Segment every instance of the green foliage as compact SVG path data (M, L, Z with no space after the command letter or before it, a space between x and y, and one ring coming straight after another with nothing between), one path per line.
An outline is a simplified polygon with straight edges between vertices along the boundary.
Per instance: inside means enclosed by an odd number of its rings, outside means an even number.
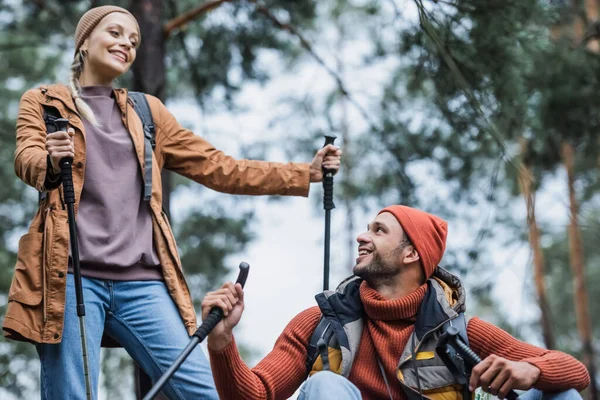
M0 3L0 24L3 34L0 40L0 80L4 83L0 90L0 184L5 190L0 191L0 298L5 305L15 260L16 240L25 229L37 206L35 191L17 180L13 172L12 161L15 146L14 129L19 97L24 91L37 85L65 79L73 50L73 35L79 17L92 6L114 4L128 8L130 1L54 1L31 2L16 0ZM265 81L269 75L256 67L257 53L264 49L299 54L295 48L265 16L257 12L256 5L245 1L229 3L192 22L164 42L168 70L166 99L193 95L202 105L226 106L233 107L233 99L242 84L250 80ZM197 301L210 288L218 286L227 270L227 256L241 252L252 237L248 223L253 215L245 214L230 219L221 209L211 213L190 213L182 224L174 227L187 277ZM1 340L0 347L0 382L3 389L19 398L31 397L31 382L37 382L35 354L31 345ZM131 374L122 371L131 371L131 362L118 351L108 350L103 357L104 388L109 397L123 397L120 386L130 387ZM315 1L266 1L267 7L285 21L309 26L315 15ZM169 19L198 6L198 1L165 1L162 25ZM120 85L131 83L131 73L119 80ZM251 350L245 349L246 354L251 354Z
M175 36L168 41L167 61L169 68L167 80L168 96L178 97L193 95L201 105L206 106L215 88L224 91L225 106L233 107L232 98L243 83L253 79L264 83L268 78L268 72L259 70L256 63L258 52L265 49L292 54L298 54L294 46L268 18L258 11L255 4L245 1L238 1L224 4L194 22L175 32ZM315 2L310 0L294 1L279 0L264 2L269 11L284 22L289 22L309 27L315 14ZM167 1L166 15L173 17L184 11L199 6L197 1ZM220 107L213 103L212 107ZM185 70L190 73L180 73Z
M482 313L496 318L497 323L511 332L510 318L494 315L497 307L489 295L497 269L490 257L496 250L528 245L524 221L515 219L514 207L523 207L515 166L520 155L520 139L529 141L525 161L534 174L536 190L555 184L558 171L563 171L560 148L565 141L576 147L577 196L585 212L583 233L592 315L598 315L600 253L594 245L599 239L598 218L598 152L600 56L571 41L553 39L550 29L556 23L571 23L580 10L573 10L570 2L518 0L408 1L401 9L395 2L355 1L265 0L266 13L252 1L230 1L176 31L165 41L167 73L165 99L194 98L206 113L228 107L235 110L235 97L246 82L268 83L270 71L257 62L263 52L275 52L290 72L308 64L328 76L327 87L300 87L281 98L282 107L274 111L274 124L291 139L284 143L291 158L312 156L324 133L338 133L337 144L344 148L343 168L336 177L336 204L349 220L345 228L351 235L355 216L392 203L419 206L448 219L464 221L470 236L447 252L444 266L477 279L469 285ZM22 2L0 3L0 23L4 34L0 41L0 149L0 185L8 190L0 191L0 298L5 299L14 263L16 241L35 209L35 193L16 180L11 166L14 147L14 121L19 94L38 83L55 81L70 61L72 35L79 16L91 5L114 3L127 7L130 1L64 1ZM198 301L200 294L219 285L231 255L241 252L252 239L251 214L229 213L230 208L201 205L173 223L190 289ZM576 355L579 348L574 320L571 279L565 230L549 229L544 239L549 275L549 295L559 347ZM13 376L31 370L32 346L0 343L0 383L10 392L24 398L24 385ZM163 1L163 22L199 5L195 0ZM107 353L104 368L107 382L120 383L112 368L130 368L119 354ZM421 24L415 14L420 5L426 22ZM106 386L113 398L122 395L112 386ZM130 75L120 81L124 85L131 81ZM598 334L598 321L594 321L594 333ZM286 26L304 37L305 43ZM356 251L349 237L350 252Z
M581 350L574 309L574 286L572 282L572 272L569 266L569 243L566 239L566 232L550 232L546 238L549 243L544 248L548 268L547 289L548 297L551 309L552 320L559 349L566 351L579 357L581 356ZM593 316L600 315L600 302L594 300L600 298L600 250L597 245L600 238L600 209L596 206L582 213L583 226L582 227L583 251L586 261L585 282L588 291L590 320L592 325L592 337L597 338L600 334L600 321Z
M238 218L233 218L224 210L220 208L208 214L201 212L193 212L185 217L175 233L178 238L178 246L182 255L182 261L185 273L188 278L188 284L192 293L205 293L218 287L222 284L223 277L229 270L225 263L229 255L240 253L253 236L247 223L253 218L252 213L247 213ZM203 299L199 296L195 296L197 302Z

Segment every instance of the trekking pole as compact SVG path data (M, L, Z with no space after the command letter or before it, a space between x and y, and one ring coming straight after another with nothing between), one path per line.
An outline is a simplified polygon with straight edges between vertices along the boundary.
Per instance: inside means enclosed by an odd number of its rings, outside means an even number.
M162 388L186 359L198 344L203 341L212 330L223 318L223 310L218 307L213 307L207 317L193 335L189 343L184 349L168 370L164 373L142 400L152 400L157 396ZM243 261L239 266L239 272L236 283L240 283L243 289L249 272L249 264Z
M85 321L85 311L80 264L78 249L78 241L77 230L74 206L75 202L75 196L72 173L72 167L73 159L70 157L64 157L59 163L61 171L60 178L63 187L64 201L67 207L69 231L69 237L71 245L71 253L73 266L76 301L76 308L79 321L85 384L86 388L86 399L91 400L92 396L91 391L91 380L89 370L87 347ZM54 121L57 131L67 131L69 121L63 118L59 118Z
M465 385L467 384L471 374L472 369L483 360L463 341L459 335L459 329L455 326L449 326L439 339L436 347L436 351L455 378L458 384ZM516 400L519 396L514 390L510 390L506 395L506 399L511 400Z
M330 241L331 219L331 211L335 206L333 199L333 180L334 170L323 168L323 187L324 191L323 204L325 212L325 233L324 256L323 290L329 290L330 261ZM324 147L330 144L334 144L337 135L329 134L325 134L325 142Z

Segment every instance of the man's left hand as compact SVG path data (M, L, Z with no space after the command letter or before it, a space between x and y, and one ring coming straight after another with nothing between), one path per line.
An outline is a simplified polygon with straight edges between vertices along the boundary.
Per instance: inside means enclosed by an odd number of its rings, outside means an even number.
M335 173L339 170L342 151L336 146L329 144L318 151L315 156L310 165L310 182L320 182L323 178L323 168L331 170Z
M495 355L491 355L473 368L469 384L469 389L471 392L476 388L480 387L485 391L503 399L511 389L528 390L536 383L540 375L540 370L535 366L526 362L511 361Z

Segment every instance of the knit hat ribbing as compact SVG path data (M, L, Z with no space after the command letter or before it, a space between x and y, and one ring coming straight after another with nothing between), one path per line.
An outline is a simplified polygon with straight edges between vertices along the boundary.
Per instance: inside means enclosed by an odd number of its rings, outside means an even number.
M400 205L393 205L383 209L378 213L389 212L397 219L410 241L417 251L419 255L426 279L429 279L433 274L443 256L445 250L447 233L447 222L436 216L416 209Z
M82 16L77 25L75 35L75 54L77 52L85 40L91 33L101 20L109 14L116 12L124 13L132 17L136 21L136 25L138 32L141 36L139 25L136 19L130 12L123 8L116 6L101 6L90 9Z

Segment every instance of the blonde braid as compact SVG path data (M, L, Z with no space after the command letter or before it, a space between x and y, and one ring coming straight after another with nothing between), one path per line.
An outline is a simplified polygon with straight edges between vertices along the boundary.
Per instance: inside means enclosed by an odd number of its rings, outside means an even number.
M98 127L99 123L96 118L93 111L80 96L81 90L79 79L83 71L84 65L85 54L83 50L79 50L73 60L71 67L71 72L69 80L69 89L78 110L82 116L94 126Z

